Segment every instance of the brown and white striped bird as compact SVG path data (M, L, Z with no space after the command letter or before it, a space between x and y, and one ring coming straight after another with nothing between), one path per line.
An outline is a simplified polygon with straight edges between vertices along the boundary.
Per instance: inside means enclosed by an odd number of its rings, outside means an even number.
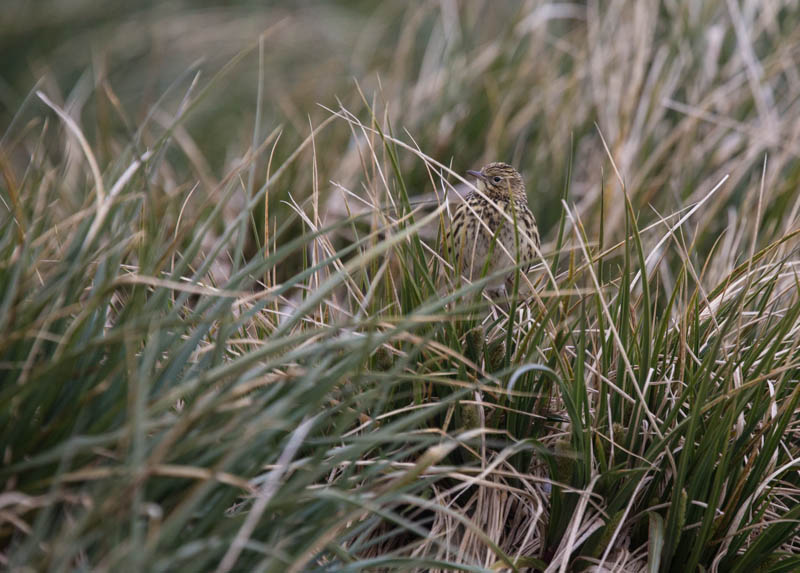
M487 289L496 291L514 276L513 266L522 262L521 272L526 273L535 260L540 243L536 221L528 206L524 182L519 172L510 165L500 162L486 164L480 171L467 171L468 175L476 176L478 192L472 191L468 193L453 215L449 230L447 246L455 251L451 260L462 275L473 281L481 277L485 268L487 277L508 267L510 272L501 275L487 285Z

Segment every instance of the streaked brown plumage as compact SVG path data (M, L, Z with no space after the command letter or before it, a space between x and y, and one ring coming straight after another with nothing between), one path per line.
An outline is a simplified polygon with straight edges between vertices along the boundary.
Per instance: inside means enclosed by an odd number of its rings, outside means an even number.
M526 263L520 268L523 273L528 270L536 258L536 250L539 246L539 235L535 219L528 206L524 183L519 172L510 165L500 162L486 164L479 172L467 171L478 179L476 186L479 192L469 192L453 214L448 239L448 247L456 251L451 259L462 275L473 281L481 278L491 248L491 255L486 272L486 277L505 268L511 268L519 262ZM497 289L513 276L513 269L486 285L490 289ZM490 248L495 234L497 238L494 246ZM514 221L518 232L515 234Z

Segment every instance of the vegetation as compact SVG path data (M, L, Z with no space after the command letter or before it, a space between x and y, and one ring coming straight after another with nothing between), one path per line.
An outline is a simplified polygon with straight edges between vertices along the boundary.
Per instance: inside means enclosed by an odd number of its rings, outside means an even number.
M69 38L55 34L36 48L38 82L6 62L0 176L0 560L10 570L284 571L439 570L793 571L800 568L800 295L798 279L800 101L798 11L792 1L615 1L604 3L491 2L323 3L194 10L179 3L116 15L105 11ZM521 168L543 236L540 264L528 277L517 272L510 301L493 301L452 273L440 243L466 169L499 159ZM30 13L18 11L16 34L0 34L17 51L50 31ZM103 41L80 66L75 46ZM68 24L90 9L78 4L60 15ZM142 46L141 27L152 30L153 47ZM204 49L210 60L190 63Z

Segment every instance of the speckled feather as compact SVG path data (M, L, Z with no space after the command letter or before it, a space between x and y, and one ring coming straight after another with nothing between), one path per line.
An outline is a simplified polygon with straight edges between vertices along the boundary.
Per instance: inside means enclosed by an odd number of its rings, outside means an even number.
M528 206L524 183L519 173L508 164L496 162L484 166L476 176L478 180L477 188L484 194L469 192L453 214L448 239L448 247L455 248L455 256L452 260L459 266L461 274L473 281L481 277L491 248L492 255L486 272L486 276L516 264L516 240L513 223L516 219L520 252L518 261L529 263L522 266L522 272L526 272L533 263L536 257L534 246L539 247L539 235L535 219ZM488 284L489 288L497 288L514 275L512 270L506 276L502 276ZM494 247L490 246L498 234ZM490 203L487 198L494 202L497 208ZM508 220L499 210L508 215ZM478 217L487 224L481 224Z

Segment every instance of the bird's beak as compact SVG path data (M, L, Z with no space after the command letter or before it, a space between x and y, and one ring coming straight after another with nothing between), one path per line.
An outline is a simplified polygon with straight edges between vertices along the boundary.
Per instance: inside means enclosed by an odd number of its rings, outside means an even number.
M467 170L466 173L473 176L479 178L477 179L485 180L486 178L481 172L473 170Z

